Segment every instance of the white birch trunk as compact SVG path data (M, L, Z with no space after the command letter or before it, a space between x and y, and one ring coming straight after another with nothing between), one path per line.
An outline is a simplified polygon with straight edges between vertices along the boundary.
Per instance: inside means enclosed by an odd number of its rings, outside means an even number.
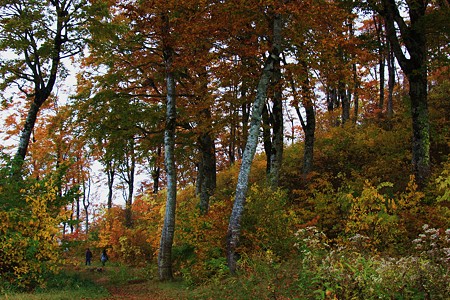
M171 49L166 49L165 53L166 67L167 71L166 78L167 91L166 104L166 121L164 137L165 157L165 165L167 177L167 193L164 223L161 235L160 246L158 258L158 263L159 277L161 281L173 280L172 263L172 246L174 237L175 225L175 221L176 199L177 191L176 170L174 153L175 143L176 115L176 107L175 84L172 68L172 53Z
M227 261L231 274L236 272L237 255L236 250L239 243L241 224L241 220L244 209L251 166L256 150L260 130L262 114L263 109L267 95L267 89L274 70L274 65L277 60L280 60L280 50L281 46L276 42L281 34L281 17L275 14L273 22L274 43L270 54L265 63L257 88L257 93L253 105L249 132L243 156L237 183L235 199L229 223L227 237Z

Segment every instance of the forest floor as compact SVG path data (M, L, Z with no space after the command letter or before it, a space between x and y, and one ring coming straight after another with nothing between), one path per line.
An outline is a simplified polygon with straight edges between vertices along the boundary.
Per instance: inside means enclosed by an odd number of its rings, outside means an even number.
M12 292L0 294L0 299L19 300L74 300L78 299L117 300L127 299L136 300L144 300L148 299L152 300L199 299L193 296L194 291L187 286L182 280L175 280L171 282L162 282L158 280L156 266L134 267L126 266L118 264L108 264L103 268L99 262L90 266L86 266L78 264L68 264L63 267L62 271L51 280L46 288L37 290L32 292L22 292L16 293Z
M106 289L110 295L104 298L99 298L106 300L130 299L137 300L151 299L160 300L183 299L188 298L187 291L181 282L161 283L148 269L142 268L134 268L119 266L108 266L104 267L95 267L77 268L80 275L92 281L100 288Z

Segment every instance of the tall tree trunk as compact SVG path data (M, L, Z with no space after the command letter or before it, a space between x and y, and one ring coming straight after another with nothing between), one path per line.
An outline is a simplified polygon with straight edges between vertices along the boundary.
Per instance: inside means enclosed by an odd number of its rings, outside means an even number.
M357 70L357 66L355 62L352 67L353 69L353 73L354 93L353 101L354 107L354 122L355 124L358 120L359 108L359 93L360 83L358 77Z
M78 231L80 230L80 226L81 220L80 222L81 210L80 197L81 196L77 195L76 200L76 213L75 211L76 217L76 230ZM77 184L83 183L83 186L85 181L84 177L82 164L78 164ZM77 156L77 160L81 160L81 158ZM73 234L73 225L71 225L71 228ZM83 192L84 194L84 190L83 188Z
M31 103L26 119L23 130L21 132L18 148L15 156L15 160L18 165L16 166L21 167L22 163L25 158L28 148L31 137L37 118L38 113L43 102L42 100L37 99Z
M282 80L280 59L274 61L274 70L272 79L274 91L273 97L272 118L273 121L272 126L272 139L270 155L270 163L269 182L270 186L274 188L278 187L279 183L280 171L282 163L284 140L284 134L282 100L282 85L281 78ZM281 35L274 35L274 39L273 43L276 45L281 45Z
M380 75L379 84L379 100L378 107L381 111L384 107L385 97L385 63L384 56L379 58L379 71ZM381 52L380 55L383 55Z
M303 68L303 72L305 76L302 82L302 103L305 110L306 120L306 124L304 121L297 106L296 110L300 120L302 128L305 134L304 150L303 163L303 167L302 172L303 176L308 175L312 171L313 167L314 141L315 143L315 113L313 99L312 100L313 95L311 90L307 65L305 61L302 61L301 64Z
M156 162L155 160L155 164L151 173L152 178L153 182L153 194L157 194L159 190L160 171L161 171L158 161L160 160L158 158ZM159 158L161 155L161 146L158 146L157 151L157 157Z
M387 36L400 66L407 77L409 82L409 93L411 104L412 125L413 131L412 154L412 162L415 176L420 187L423 187L430 173L430 140L429 123L427 99L427 48L426 35L424 26L425 22L424 19L428 2L419 0L407 1L407 10L409 14L409 20L407 23L401 15L399 9L395 0L382 0L383 8L378 12L385 18L386 30ZM405 57L400 39L404 45L409 54L409 58ZM399 32L400 38L397 34L397 27Z
M236 120L235 135L239 135L234 139L236 140L235 145L236 150L235 151L237 155L235 158L239 160L242 159L243 153L245 149L245 145L247 138L248 133L251 103L244 102L240 107L241 115L239 113L239 109L236 109L235 120ZM245 92L242 92L241 94L242 100L246 99L245 98Z
M175 149L176 115L176 102L175 83L172 63L173 57L173 49L168 45L164 45L164 58L166 70L166 87L167 91L166 102L166 119L164 136L165 166L167 177L167 195L164 222L161 234L160 246L158 258L158 268L160 280L165 281L173 279L172 262L172 250L175 228L175 220L177 188L175 157L174 153ZM164 14L163 19L165 23L163 27L163 35L168 37L170 30L168 16Z
M358 119L359 109L359 95L360 81L358 77L357 69L357 65L355 61L352 65L353 85L353 107L354 115L353 122L356 123ZM354 30L353 21L349 23L349 30L350 38L353 39L355 35L354 34ZM351 98L351 92L349 88L349 102ZM352 60L355 60L355 56L356 55L352 54Z
M242 116L241 115L242 129L241 135L239 138L240 141L239 146L239 158L241 158L245 148L245 143L247 140L248 131L249 126L250 112L251 102L250 104L247 100L247 89L246 84L248 84L244 81L242 85L241 92L241 98L243 102L241 106Z
M266 175L269 179L269 175L271 170L271 160L270 162L272 147L272 142L271 131L270 129L272 125L273 121L271 121L271 117L268 110L267 105L264 105L262 113L262 125L263 145L266 156Z
M387 111L387 115L390 120L393 116L393 93L395 85L395 57L390 45L390 43L388 43L389 45L388 58L388 92Z
M305 104L306 120L306 124L301 124L305 134L305 139L302 174L305 176L309 174L312 171L314 163L314 153L315 131L315 112L313 104L310 98Z
M412 160L417 181L422 188L430 174L430 141L429 122L427 100L427 77L426 72L422 72L412 73L408 76L410 88L409 95L411 99L411 103L413 130L413 150L412 148L413 155Z
M378 53L379 75L379 97L378 108L382 110L384 106L384 101L385 97L384 97L385 75L385 49L383 40L383 29L382 20L379 18L374 18L374 22L377 36L378 48Z
M342 124L345 124L350 118L350 99L347 94L346 85L343 81L340 80L338 84L339 86L338 88L339 96L342 106L342 112L341 116Z
M229 155L230 166L234 165L234 164L236 160L236 143L237 133L236 135L237 129L237 120L236 116L237 114L237 110L233 108L232 108L230 112L231 117L230 132L230 140L228 144L228 157Z
M107 205L108 210L112 208L113 188L114 187L115 171L113 164L110 160L109 162L108 160L106 169L107 177L108 192Z
M339 119L335 117L333 113L335 109L339 108L340 103L338 95L338 90L334 87L328 87L327 89L327 93L326 97L327 101L327 111L331 113L330 116L330 124L333 126L338 126L341 124L340 123Z
M292 74L289 74L290 83L294 99L294 107L301 124L303 130L305 134L302 174L304 178L312 171L313 167L314 155L315 129L316 125L315 116L315 112L313 100L313 94L311 90L309 76L307 61L300 61L303 77L301 81L301 88L302 92L301 97L302 104L305 110L306 122L305 121L300 110L298 95L294 80Z
M199 207L202 214L207 214L209 209L209 199L213 194L215 190L216 186L216 169L215 146L214 140L211 136L211 133L205 132L199 137L198 141L200 152L199 172L198 177L200 202Z
M127 175L126 173L127 178L128 192L125 209L125 224L128 228L132 227L132 207L134 191L135 171L136 158L135 155L134 141L132 137L130 144L130 154L129 159L127 156Z
M215 190L216 186L216 169L215 142L211 128L211 124L213 124L210 104L208 101L208 72L205 66L200 74L199 72L200 81L202 82L197 99L197 102L204 108L200 110L199 115L200 123L199 121L199 126L202 130L197 139L197 146L200 153L198 167L198 189L197 194L200 198L199 209L200 209L200 213L204 215L208 213L209 207L209 201Z
M236 193L233 207L229 222L227 237L227 262L231 273L235 273L237 265L236 265L238 257L236 250L239 242L241 227L241 220L245 204L245 201L248 188L248 183L251 165L255 154L258 141L259 131L261 123L261 116L267 94L267 89L274 70L274 65L275 61L280 59L281 45L273 43L272 49L266 61L257 87L256 96L252 109L249 133L244 151L236 188ZM273 36L281 36L282 21L280 15L276 14L273 20Z
M91 203L90 200L90 192L91 184L91 180L89 177L88 181L88 185L86 188L86 182L83 178L82 180L83 196L83 205L85 213L85 232L87 236L89 232L89 208Z

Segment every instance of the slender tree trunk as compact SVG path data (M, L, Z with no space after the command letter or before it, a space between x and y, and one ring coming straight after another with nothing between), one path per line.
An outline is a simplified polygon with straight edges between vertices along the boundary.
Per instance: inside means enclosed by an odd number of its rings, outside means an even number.
M339 119L335 117L333 113L335 109L337 109L340 105L337 88L333 87L327 89L327 93L326 97L327 101L327 111L331 113L330 122L332 126L338 126L341 124L340 123Z
M383 27L382 22L380 18L375 18L374 21L375 26L377 35L378 49L378 53L379 75L380 73L379 82L379 97L378 108L382 110L384 106L384 101L385 97L384 97L385 75L385 54L383 40Z
M75 209L74 204L73 202L71 206L70 224L70 232L73 233L74 233L74 227L73 222ZM79 205L79 196L77 196L76 201Z
M298 104L294 106L303 130L305 134L304 149L303 161L302 174L304 178L312 171L313 167L314 141L315 143L315 113L313 99L313 93L311 89L309 75L308 66L306 61L300 61L303 76L301 82L301 88L302 92L301 96L302 104L305 110L306 123L301 113L298 103L298 100L294 101ZM297 98L297 94L293 78L291 78L291 86L294 93L294 98Z
M127 180L126 180L128 187L128 194L126 202L125 211L125 223L128 228L132 227L132 207L134 191L135 172L135 168L136 160L134 150L135 152L134 145L134 141L131 141L131 152L129 162L127 157Z
M76 210L75 215L76 213L76 230L79 231L80 229L80 223L81 223L80 219L81 213L81 208L80 197L81 196L77 195L76 200ZM81 164L78 164L77 184L83 183L84 186L85 179L84 178L83 169ZM73 224L72 226L72 234L73 232ZM83 188L83 195L85 191ZM79 159L81 158L77 157L78 160L81 160Z
M304 177L305 177L312 171L313 167L314 141L315 143L315 124L316 126L314 104L312 98L313 97L310 85L307 65L306 62L302 62L302 65L305 76L302 85L302 103L305 110L306 119L306 123L305 123L298 107L296 107L297 114L299 118L302 128L305 134L303 165L302 173Z
M213 194L215 190L216 186L216 166L215 149L215 145L214 140L209 132L201 134L198 140L199 147L201 156L199 164L199 173L198 177L200 201L199 206L202 214L207 214L209 209L209 199Z
M305 61L300 61L300 66L301 64L304 76L301 83L302 91L302 104L305 110L306 123L301 113L299 106L299 100L297 94L297 90L293 79L292 74L289 74L291 87L293 92L294 101L295 105L294 105L296 112L301 124L303 130L305 134L305 141L302 174L304 178L312 171L313 167L314 155L315 129L316 125L315 118L315 113L313 99L312 100L313 94L311 90L309 77L308 66Z
M281 81L282 77L281 72L280 59L274 61L273 84L274 91L273 98L272 116L273 121L272 126L272 139L270 155L270 163L269 182L270 186L274 188L278 187L279 183L280 171L282 164L283 151L284 143L283 144L284 134L282 100L282 83ZM274 39L273 43L276 45L281 45L281 35L278 34L273 36Z
M262 127L263 143L264 149L266 156L266 175L269 179L269 175L271 171L271 162L270 157L271 159L272 143L271 131L270 129L272 124L270 116L268 110L267 105L264 105L262 113Z
M159 190L160 171L159 163L155 161L155 165L151 173L153 181L153 194L157 194ZM161 155L161 148L162 147L158 146L157 153L158 159ZM159 159L158 160L159 162Z
M357 66L356 62L352 64L353 84L353 109L354 115L353 122L356 123L358 119L359 107L359 92L360 82L358 76L357 70ZM354 29L353 22L349 22L349 33L351 38L353 39L355 35L354 34ZM349 101L351 101L351 92L349 88ZM356 55L352 55L352 60L354 60Z
M107 203L108 210L112 208L113 189L115 176L115 170L112 162L110 160L108 163L107 161L107 166L106 170L107 176L108 194Z
M34 128L38 113L42 103L42 101L33 101L29 109L24 126L20 136L19 145L15 157L18 163L24 160L26 155L31 137L32 132Z
M409 93L411 100L411 107L413 131L413 154L412 161L417 181L421 187L424 185L430 173L430 143L429 122L427 102L427 77L426 72L421 72L413 73L408 76L410 88Z
M427 45L424 18L426 14L427 2L418 0L408 1L406 8L409 14L409 19L407 23L401 15L400 11L395 0L382 0L382 10L378 11L385 18L386 32L387 36L400 66L407 77L409 82L409 93L411 104L412 125L413 131L412 154L412 163L417 182L421 188L423 187L430 173L430 141L429 122L427 100ZM404 51L400 42L400 38L409 54L409 58L405 56ZM400 37L397 35L397 27Z
M89 208L91 203L90 200L90 190L91 186L90 177L88 180L88 185L86 188L86 182L84 179L82 180L83 196L83 205L85 213L85 232L87 236L89 232Z
M198 189L197 193L200 197L200 201L199 205L200 213L204 215L208 213L209 207L209 202L210 198L214 193L216 186L216 169L215 142L211 128L212 120L212 116L210 104L207 97L208 93L208 72L205 66L199 74L199 79L202 83L198 94L197 101L205 109L201 109L199 113L199 127L203 129L197 139L197 146L200 153L198 167Z
M241 113L240 117L237 122L240 126L241 130L239 138L238 153L238 159L241 159L245 148L245 143L246 143L249 130L249 125L251 106L251 102L248 98L251 93L249 87L252 84L253 80L248 78L243 77L240 83L240 87L235 88L239 90L241 107L240 108ZM249 57L245 57L241 57L241 64L251 67L255 65L252 57L250 60Z
M245 149L245 143L247 140L249 124L251 103L249 103L245 100L246 98L246 92L243 88L241 91L241 98L246 101L241 105L242 117L241 115L242 128L240 136L238 137L239 141L238 152L238 159L242 159L243 153Z
M353 73L354 93L353 101L354 107L354 122L355 124L358 120L359 108L359 93L360 83L358 77L357 71L357 67L356 63L354 63L352 69L353 67Z
M305 141L304 152L303 165L302 174L305 176L309 174L312 171L314 163L314 153L315 131L315 112L314 107L312 101L309 101L305 107L306 117L306 123L303 129L305 133Z
M164 56L166 71L166 84L167 88L166 105L166 120L164 136L165 164L167 179L167 195L164 222L161 234L161 238L158 259L158 268L160 280L165 281L173 279L172 262L172 250L175 228L175 220L177 188L175 157L174 153L175 149L176 113L176 102L175 83L172 63L173 57L173 50L169 45L164 45ZM167 15L162 17L165 23L163 31L164 36L168 36L170 31L169 22Z
M379 94L380 92L379 98L379 102L378 107L381 111L384 107L384 103L385 97L384 92L385 94L385 87L384 89L385 83L385 62L384 57L380 57L379 64L380 79L379 80ZM381 52L380 55L382 55Z
M248 183L251 165L256 151L256 147L258 143L258 139L262 112L267 94L267 89L274 70L274 65L275 61L280 59L281 46L274 43L270 54L266 61L258 84L256 97L252 109L249 133L244 151L236 188L236 193L233 207L229 223L227 237L227 262L231 273L236 273L238 255L236 251L239 242L241 227L241 220L245 204L245 201L248 188ZM273 36L280 36L282 24L280 15L275 15L273 22Z
M230 140L228 146L228 154L230 162L230 166L234 165L234 164L236 160L236 130L237 132L236 112L234 108L232 108L230 112L231 117L232 116L231 120L230 129Z
M388 92L387 111L387 115L390 120L393 116L393 93L395 85L395 58L394 53L393 53L389 42L388 61Z
M76 229L77 231L80 230L80 224L81 208L80 199L79 195L76 199ZM72 234L73 232L73 225L72 227Z
M339 97L341 101L342 105L342 115L341 113L342 124L345 124L350 118L350 100L347 94L345 83L341 81L339 81Z
M40 108L44 102L48 97L43 98L37 95L29 108L27 116L25 122L24 127L21 132L19 142L18 148L13 160L12 171L12 178L19 179L22 173L22 169L28 149L31 137L37 118ZM36 93L41 94L38 90Z

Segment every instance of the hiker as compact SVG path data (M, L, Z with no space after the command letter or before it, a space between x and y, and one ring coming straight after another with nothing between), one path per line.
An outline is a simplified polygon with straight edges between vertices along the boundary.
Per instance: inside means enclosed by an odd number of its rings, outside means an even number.
M104 249L101 255L101 261L103 266L105 266L106 261L108 261L108 259L109 259L107 254L106 249Z
M85 264L88 266L92 265L91 264L91 260L93 255L89 248L87 248L86 250L85 257L86 255L86 260Z

